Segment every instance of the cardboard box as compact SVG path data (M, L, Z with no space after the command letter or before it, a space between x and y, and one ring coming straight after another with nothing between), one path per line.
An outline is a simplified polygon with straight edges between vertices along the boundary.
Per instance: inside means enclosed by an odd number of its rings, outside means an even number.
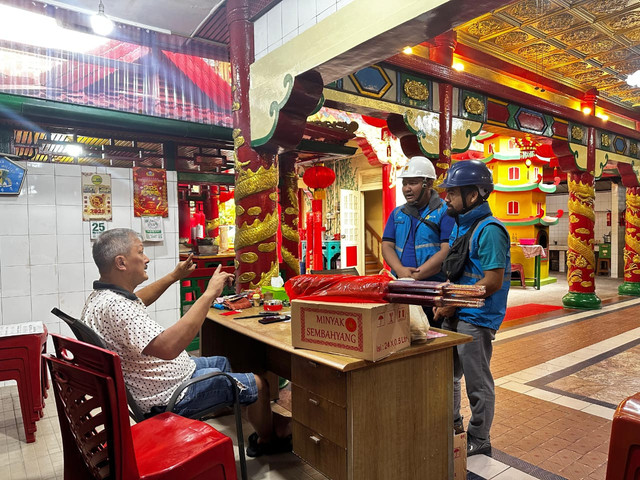
M453 446L454 480L466 480L467 476L467 436L466 432L459 434L454 433L453 440Z
M408 347L411 342L408 305L398 304L364 303L339 303L302 300L293 300L291 306L291 317L292 345L296 347L350 356L375 361Z

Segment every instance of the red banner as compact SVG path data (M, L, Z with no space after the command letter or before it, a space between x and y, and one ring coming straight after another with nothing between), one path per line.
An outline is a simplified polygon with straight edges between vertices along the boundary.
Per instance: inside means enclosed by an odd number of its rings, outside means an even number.
M167 192L166 171L162 169L157 169L141 167L133 167L134 194L134 217L149 216L155 216L168 217L168 207Z

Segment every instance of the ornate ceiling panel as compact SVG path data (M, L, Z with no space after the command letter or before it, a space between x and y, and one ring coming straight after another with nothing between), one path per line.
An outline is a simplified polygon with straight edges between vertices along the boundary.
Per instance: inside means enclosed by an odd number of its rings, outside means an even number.
M629 87L625 82L626 77L640 68L640 0L523 0L488 13L457 28L459 42L546 77L584 91L596 87L601 96L627 107L640 107L640 89Z

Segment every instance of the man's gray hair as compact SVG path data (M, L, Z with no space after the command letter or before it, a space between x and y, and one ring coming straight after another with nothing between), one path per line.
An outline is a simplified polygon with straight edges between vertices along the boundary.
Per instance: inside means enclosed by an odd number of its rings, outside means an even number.
M131 229L125 228L116 228L103 232L95 242L92 248L92 255L95 263L98 269L101 274L108 273L114 264L115 256L128 254L135 239L139 238L138 233Z

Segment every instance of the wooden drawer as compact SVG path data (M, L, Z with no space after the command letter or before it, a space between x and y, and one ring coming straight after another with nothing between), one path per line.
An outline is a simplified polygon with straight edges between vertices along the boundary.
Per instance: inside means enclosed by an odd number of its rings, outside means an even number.
M317 433L294 420L292 423L293 443L294 452L315 468L333 480L346 480L347 476L347 454L345 449L339 446Z
M292 383L292 412L293 416L297 421L315 431L343 448L347 447L346 437L347 433L346 409Z
M316 394L340 406L346 407L346 374L309 360L295 356L292 356L291 381L295 384Z

